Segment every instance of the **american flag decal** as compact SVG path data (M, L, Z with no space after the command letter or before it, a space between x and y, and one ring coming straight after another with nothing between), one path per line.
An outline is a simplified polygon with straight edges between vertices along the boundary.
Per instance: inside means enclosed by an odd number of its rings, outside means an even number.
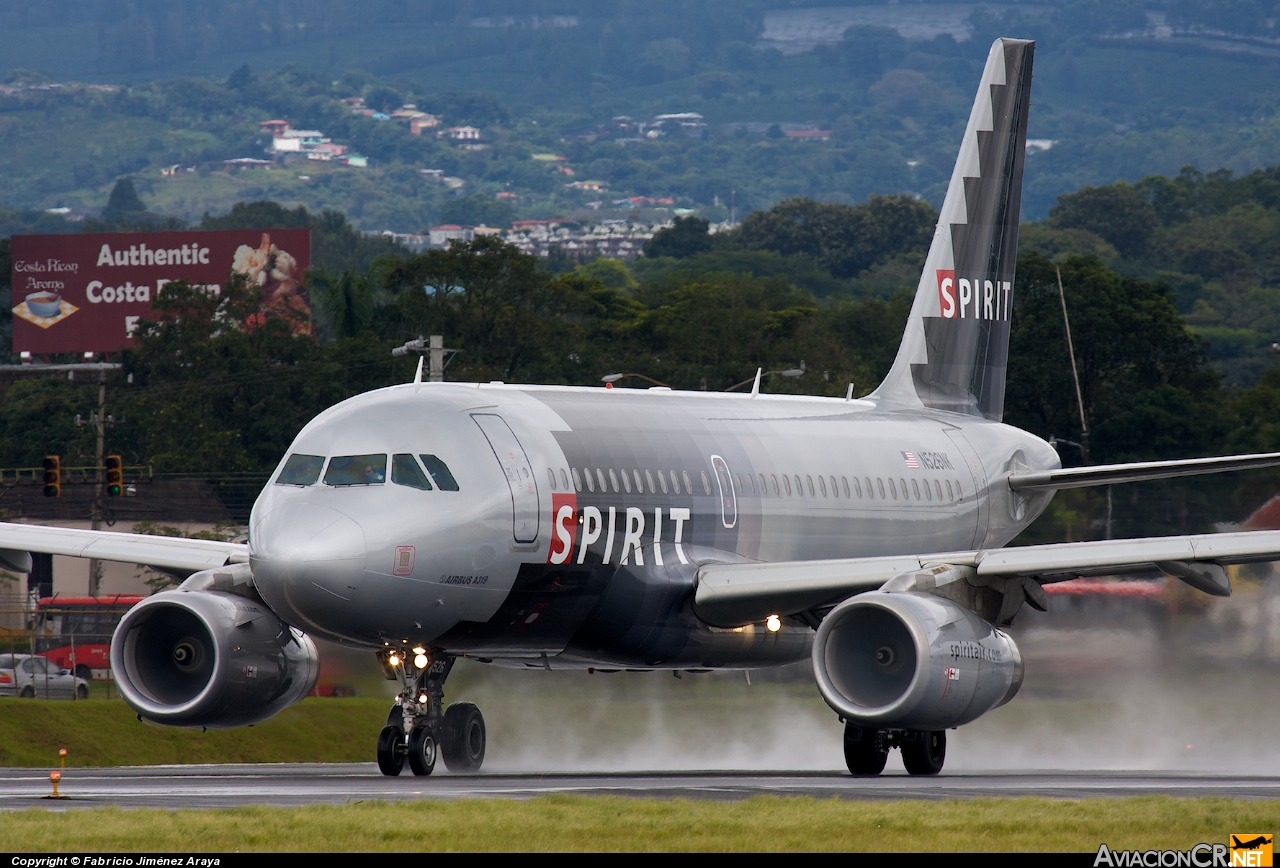
M902 451L901 454L903 456L907 469L920 469L920 464L914 452L908 451Z

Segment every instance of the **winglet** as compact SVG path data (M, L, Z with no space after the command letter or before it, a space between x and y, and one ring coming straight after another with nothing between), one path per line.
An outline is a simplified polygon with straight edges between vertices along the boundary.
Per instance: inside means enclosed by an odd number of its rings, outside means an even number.
M761 381L762 372L762 368L758 368L750 395L753 397L758 395Z

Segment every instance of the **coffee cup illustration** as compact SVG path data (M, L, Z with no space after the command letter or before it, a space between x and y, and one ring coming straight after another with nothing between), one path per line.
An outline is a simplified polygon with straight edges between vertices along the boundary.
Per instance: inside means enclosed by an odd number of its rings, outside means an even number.
M57 317L61 311L62 298L56 293L43 291L26 295L25 301L29 310L33 315L40 317Z

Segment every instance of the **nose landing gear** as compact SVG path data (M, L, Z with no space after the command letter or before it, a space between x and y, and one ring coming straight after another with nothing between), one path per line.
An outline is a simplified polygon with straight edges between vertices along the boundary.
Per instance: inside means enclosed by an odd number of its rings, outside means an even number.
M378 738L377 757L380 771L386 776L397 776L402 772L406 758L413 773L418 776L430 776L440 755L451 772L477 772L483 762L486 746L486 732L483 717L473 702L456 702L445 709L443 703L443 686L455 659L445 654L430 655L427 667L419 669L398 654L380 653L379 658L389 676L402 682L402 689Z

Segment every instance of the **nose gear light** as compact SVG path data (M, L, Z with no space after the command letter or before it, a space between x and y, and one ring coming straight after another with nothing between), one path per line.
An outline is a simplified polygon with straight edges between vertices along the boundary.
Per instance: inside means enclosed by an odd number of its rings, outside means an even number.
M780 618L776 615L769 615L766 621L766 627L771 632L777 632L780 630L781 624Z

